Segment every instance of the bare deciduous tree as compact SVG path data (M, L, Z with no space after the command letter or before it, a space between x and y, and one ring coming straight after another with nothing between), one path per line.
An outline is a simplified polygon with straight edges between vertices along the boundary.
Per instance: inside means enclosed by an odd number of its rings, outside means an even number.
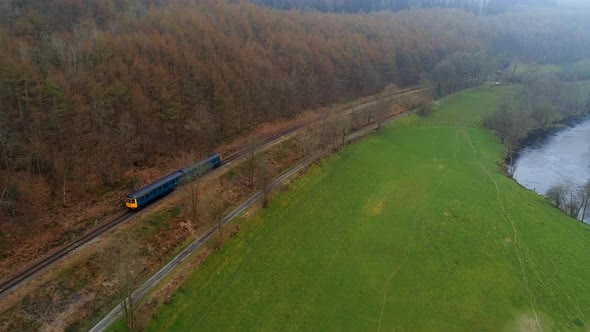
M336 150L344 144L344 140L347 133L350 127L350 122L348 116L344 114L333 113L325 119L322 124L322 129L321 131L323 140L322 141L322 145L331 144L333 149Z
M9 130L8 125L0 121L0 156L2 157L3 165L1 165L5 167L9 181L10 181L10 178L13 161L15 154L16 145L11 134Z
M457 80L457 75L455 67L450 61L446 60L436 65L432 72L432 77L433 81L437 84L437 95L440 96L453 92L452 84Z
M549 123L555 119L556 113L555 108L551 102L546 100L540 105L532 109L532 118L542 127L546 127Z
M582 197L582 213L580 218L581 222L585 220L588 206L590 203L590 181L588 181L585 185L581 187L580 192L580 193Z
M120 299L120 303L127 326L131 330L136 329L136 319L135 314L137 310L137 299L134 299L132 295L140 280L141 275L144 270L144 264L139 243L135 238L128 235L117 239L118 257L117 264L115 264L115 276L118 287L118 296Z
M562 179L547 191L546 196L555 206L569 215L582 221L585 219L590 197L590 181L584 185L580 186L575 184L571 179Z
M259 144L257 139L253 137L249 139L246 157L246 168L249 180L249 184L252 189L254 186L254 178L258 161L258 157L256 153Z
M198 179L194 179L189 183L190 199L191 217L191 221L195 226L198 225L199 221L199 192L200 194L199 188L199 184Z
M268 207L269 199L270 195L271 185L274 175L274 171L268 160L264 157L260 162L257 172L258 183L261 190L263 194L263 206L264 208Z
M220 249L222 245L223 241L223 236L221 231L223 226L223 221L225 213L226 208L228 207L228 203L225 199L222 185L219 189L213 190L210 192L207 198L207 202L209 207L209 214L210 218L215 224L217 228L217 236L215 240L215 245L216 249Z
M495 112L491 114L485 119L484 124L487 128L494 130L500 138L502 144L506 143L510 144L514 144L517 139L519 138L523 131L525 126L523 122L522 114L512 111L511 105L505 100L498 108Z
M317 149L320 142L320 129L318 123L310 123L298 134L297 139L300 152L304 157L308 157Z
M391 107L391 102L386 100L381 100L376 103L374 114L376 123L377 123L376 131L380 131L380 130L388 115Z

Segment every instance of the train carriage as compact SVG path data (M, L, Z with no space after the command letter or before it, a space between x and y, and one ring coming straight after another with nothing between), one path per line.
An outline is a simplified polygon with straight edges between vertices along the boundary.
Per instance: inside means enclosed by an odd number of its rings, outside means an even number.
M137 191L126 196L126 207L133 210L138 209L148 204L158 198L168 193L178 186L179 183L182 176L182 172L176 171L161 179Z
M216 153L190 166L184 168L180 170L183 174L182 181L186 181L197 177L207 172L212 169L220 166L221 162L221 158L220 154Z
M144 187L139 190L127 195L125 201L125 205L128 209L135 210L139 209L149 204L155 200L165 195L173 190L183 182L197 177L221 165L221 156L217 153L216 153L192 165L176 171L161 179Z

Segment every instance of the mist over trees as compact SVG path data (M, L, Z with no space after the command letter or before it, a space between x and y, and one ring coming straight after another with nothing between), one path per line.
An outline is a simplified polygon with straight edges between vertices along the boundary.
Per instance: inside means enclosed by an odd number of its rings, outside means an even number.
M563 120L581 116L587 112L590 104L590 96L576 83L562 80L559 74L534 71L530 71L522 74L519 79L524 90L513 100L506 100L500 104L496 111L488 115L484 122L484 126L495 131L503 144L507 144L512 149L518 149L521 142L530 131L537 130L545 130L555 123Z
M556 0L256 0L255 2L275 8L284 9L290 9L295 8L317 10L325 12L346 12L350 13L379 11L386 10L398 11L402 10L432 8L456 8L477 14L491 15L502 13L515 6L522 5L556 5Z

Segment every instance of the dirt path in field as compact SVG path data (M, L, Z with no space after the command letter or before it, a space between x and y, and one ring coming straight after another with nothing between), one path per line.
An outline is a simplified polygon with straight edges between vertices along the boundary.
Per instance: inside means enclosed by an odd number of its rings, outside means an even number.
M412 223L412 232L407 244L402 261L394 268L384 287L382 306L381 307L379 323L377 331L380 332L382 327L384 310L385 310L388 293L391 283L397 274L408 260L410 256L412 247L416 232L417 222L420 216L421 212L428 208L430 206L437 196L448 171L448 168L445 168L435 189L431 198L427 200L423 205L419 207L414 215ZM459 149L459 140L455 139L456 148L453 157L453 162ZM434 152L433 158L434 166L438 169L438 162L436 156L436 152ZM435 147L435 141L431 142ZM437 151L434 147L432 151Z
M519 242L518 232L511 215L507 211L501 199L501 193L497 182L489 171L481 162L478 157L477 151L474 146L471 140L467 129L463 127L464 135L472 149L474 155L474 159L478 164L482 171L487 174L494 186L496 191L496 197L500 208L502 212L502 216L510 225L513 231L513 241L523 280L535 319L536 325L539 331L543 331L539 319L535 306L535 297L529 286L528 276L526 272L525 261L521 253Z

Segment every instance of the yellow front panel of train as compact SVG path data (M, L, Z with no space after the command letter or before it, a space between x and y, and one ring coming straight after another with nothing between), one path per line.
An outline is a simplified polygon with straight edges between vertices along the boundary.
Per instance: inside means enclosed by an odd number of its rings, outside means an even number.
M138 207L137 204L137 200L135 199L127 199L126 202L126 207L132 209L136 209Z

